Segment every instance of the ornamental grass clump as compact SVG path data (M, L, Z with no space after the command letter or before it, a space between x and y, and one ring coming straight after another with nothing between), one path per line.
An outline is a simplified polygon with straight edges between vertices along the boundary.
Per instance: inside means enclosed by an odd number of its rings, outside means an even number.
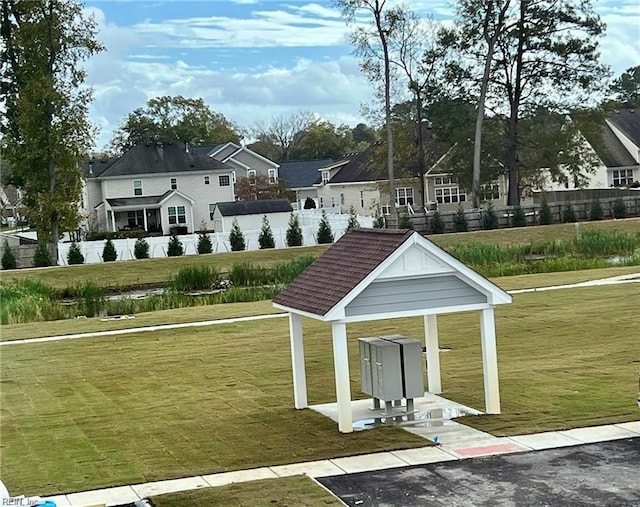
M222 281L221 272L217 267L206 265L192 265L180 268L175 277L170 280L168 284L171 289L182 292L186 291L207 290L217 288Z

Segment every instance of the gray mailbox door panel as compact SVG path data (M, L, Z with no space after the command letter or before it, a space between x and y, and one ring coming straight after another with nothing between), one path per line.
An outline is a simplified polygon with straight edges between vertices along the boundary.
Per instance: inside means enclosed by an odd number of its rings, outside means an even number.
M372 367L371 345L371 341L377 338L359 338L360 361L361 373L361 389L363 393L373 396Z
M392 401L402 399L402 381L400 357L399 344L384 340L377 339L370 342L372 359L372 373L373 395L374 397L384 401Z
M402 365L403 397L409 399L424 397L424 379L422 365L422 344L418 340L399 335L390 335L381 337L381 338L392 341L400 346L400 350Z

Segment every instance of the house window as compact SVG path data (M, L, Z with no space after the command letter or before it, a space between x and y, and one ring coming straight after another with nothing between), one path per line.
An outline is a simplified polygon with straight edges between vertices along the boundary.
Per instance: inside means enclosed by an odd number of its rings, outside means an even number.
M256 183L256 170L248 170L247 172L247 176L251 185L255 185Z
M360 204L361 208L364 208L364 191L361 190L360 193Z
M383 215L390 215L391 211L390 212L390 207L389 205L385 205L381 207Z
M214 215L216 207L216 203L212 203L208 205L209 209L209 217L212 222L214 219Z
M169 224L177 224L175 223L186 224L186 211L184 206L173 206L168 208L168 214Z
M230 186L230 176L228 175L220 175L219 178L219 186Z
M340 203L343 207L345 204L345 197L344 193L341 193L340 196Z
M210 176L206 175L205 177L204 175L204 183L205 185L209 185L210 183Z
M323 203L323 197L319 197L319 207L322 208L323 208L324 204Z
M144 210L136 210L134 211L128 211L127 214L128 222L128 226L131 228L144 227Z
M335 200L334 196L331 196L331 206L332 208L335 207Z
M413 188L410 187L406 188L396 188L396 201L399 206L413 205L414 202Z
M134 196L139 196L143 195L142 185L142 181L140 180L134 180L133 183Z
M322 171L322 184L326 184L328 183L330 178L330 174L329 171Z
M177 190L178 187L177 182L177 178L171 178L170 181L170 188L173 190Z
M449 185L453 185L454 183L451 177L435 177L434 179L434 183L436 186Z
M451 177L434 177L434 183L436 187L443 187L441 188L436 188L435 191L436 202L440 204L455 203L461 203L466 201L466 194L464 190L457 185Z
M481 196L481 200L486 201L496 200L500 198L499 185L497 184L489 184L485 185L482 185L480 190Z
M613 178L613 187L625 186L630 186L633 182L633 169L624 169L622 170L613 170L612 174Z
M271 184L275 184L277 181L276 169L269 169L268 171L269 183Z

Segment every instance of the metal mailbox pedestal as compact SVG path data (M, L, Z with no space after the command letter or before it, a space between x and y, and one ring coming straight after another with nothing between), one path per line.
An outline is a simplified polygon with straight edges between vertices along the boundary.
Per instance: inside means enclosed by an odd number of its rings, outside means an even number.
M424 396L424 386L422 366L422 347L420 341L400 335L388 335L386 336L359 338L362 392L373 396L374 409L380 409L380 402L385 401L385 415L392 415L392 407L402 406L402 398L406 399L406 413L414 412L414 398Z

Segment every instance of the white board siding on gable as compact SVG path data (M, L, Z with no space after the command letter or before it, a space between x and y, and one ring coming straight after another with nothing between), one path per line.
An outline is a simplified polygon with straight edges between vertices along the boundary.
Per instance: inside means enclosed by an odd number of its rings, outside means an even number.
M452 306L487 303L487 296L470 286L453 274L429 277L389 280L374 282L345 307L345 313L347 317L377 313L391 313L397 311L418 310L423 309L427 310Z

